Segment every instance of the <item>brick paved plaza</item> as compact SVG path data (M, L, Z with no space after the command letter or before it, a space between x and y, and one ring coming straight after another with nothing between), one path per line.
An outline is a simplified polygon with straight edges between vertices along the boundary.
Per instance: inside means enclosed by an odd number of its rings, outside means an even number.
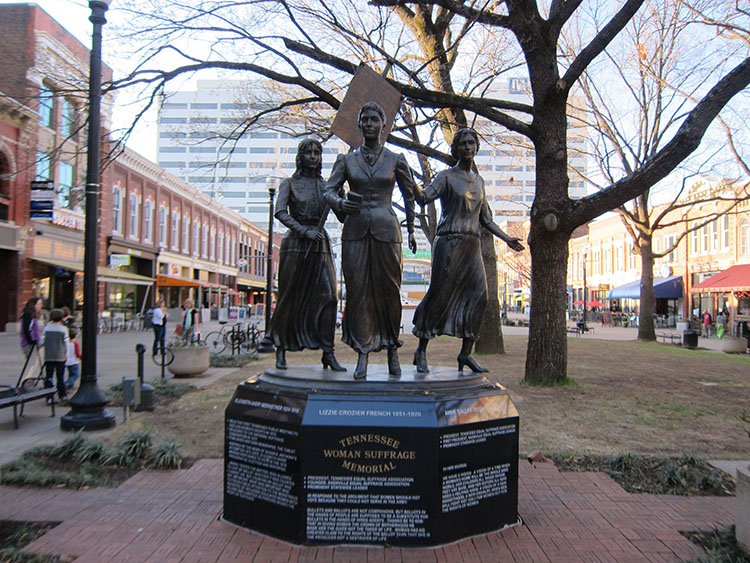
M682 497L627 493L604 473L561 473L550 463L520 463L519 510L524 524L437 548L343 547L305 547L292 545L221 522L223 461L209 458L181 471L142 471L116 489L67 490L0 487L0 519L26 521L58 521L62 523L26 548L28 552L65 556L78 563L125 562L165 562L400 561L476 561L581 562L682 561L699 556L700 551L679 532L708 529L733 524L736 510L734 497Z

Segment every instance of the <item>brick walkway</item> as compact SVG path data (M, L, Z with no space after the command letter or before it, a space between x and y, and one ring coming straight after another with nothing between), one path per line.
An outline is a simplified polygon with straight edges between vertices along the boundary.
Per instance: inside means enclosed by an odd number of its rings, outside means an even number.
M687 530L705 530L734 523L735 498L630 495L603 473L559 473L552 463L531 464L520 462L519 511L525 523L502 532L495 532L433 549L366 547L299 547L217 521L222 509L222 460L201 460L188 470L165 472L144 470L116 489L65 490L0 487L0 519L27 521L58 521L62 523L25 549L29 552L66 556L78 562L181 562L382 561L435 562L480 561L577 562L682 561L696 557L700 552L678 532Z

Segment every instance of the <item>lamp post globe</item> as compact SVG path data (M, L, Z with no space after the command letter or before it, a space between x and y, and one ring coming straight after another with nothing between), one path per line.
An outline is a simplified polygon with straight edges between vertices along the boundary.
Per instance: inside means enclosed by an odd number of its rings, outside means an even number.
M99 249L98 242L98 198L101 188L100 158L101 82L102 59L101 52L102 26L106 23L105 12L114 0L90 0L89 5L91 12L89 19L93 23L92 46L90 57L89 92L89 121L87 155L84 249L84 268L82 346L82 373L79 388L70 400L71 411L60 419L61 430L93 430L111 428L116 424L115 416L105 408L108 400L97 384L97 341L98 299L97 277Z

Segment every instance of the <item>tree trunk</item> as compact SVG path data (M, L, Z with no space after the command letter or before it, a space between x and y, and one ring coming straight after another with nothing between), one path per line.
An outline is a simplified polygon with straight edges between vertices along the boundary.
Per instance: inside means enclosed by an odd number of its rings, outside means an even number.
M565 313L567 297L566 289L567 283L568 236L557 230L546 237L536 236L529 241L532 258L531 295L531 309L528 346L525 373L525 377L528 381L557 383L563 381L567 375L567 338ZM545 272L538 276L537 272Z
M653 273L654 259L652 248L652 237L641 236L639 240L642 270L640 288L640 304L638 338L639 340L656 341L654 322L654 318L656 306L656 301L654 287L654 277Z
M488 301L484 313L475 350L479 353L494 354L505 354L501 324L500 305L498 295L497 259L495 251L493 235L482 228L481 239L482 256L486 273L488 292Z

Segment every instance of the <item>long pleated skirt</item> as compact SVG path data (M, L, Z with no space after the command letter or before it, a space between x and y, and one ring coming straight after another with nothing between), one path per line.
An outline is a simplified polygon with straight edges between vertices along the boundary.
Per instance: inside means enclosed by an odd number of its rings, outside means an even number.
M433 246L433 260L430 287L415 311L413 333L420 338L430 339L438 335L448 335L476 340L487 301L487 285L485 269L482 261L480 237L466 234L451 234L436 237Z
M401 321L401 303L400 288L402 269L401 243L379 242L369 235L359 240L345 240L342 249L343 270L346 286L346 307L344 315L342 341L361 354L375 352L387 347L400 346L399 336Z
M335 270L327 237L320 241L314 241L308 254L308 248L311 243L308 239L292 236L288 236L282 240L278 281L279 287L279 298L271 323L271 336L276 346L286 350L297 351L304 349L321 349L325 351L333 351L337 301L336 293Z

